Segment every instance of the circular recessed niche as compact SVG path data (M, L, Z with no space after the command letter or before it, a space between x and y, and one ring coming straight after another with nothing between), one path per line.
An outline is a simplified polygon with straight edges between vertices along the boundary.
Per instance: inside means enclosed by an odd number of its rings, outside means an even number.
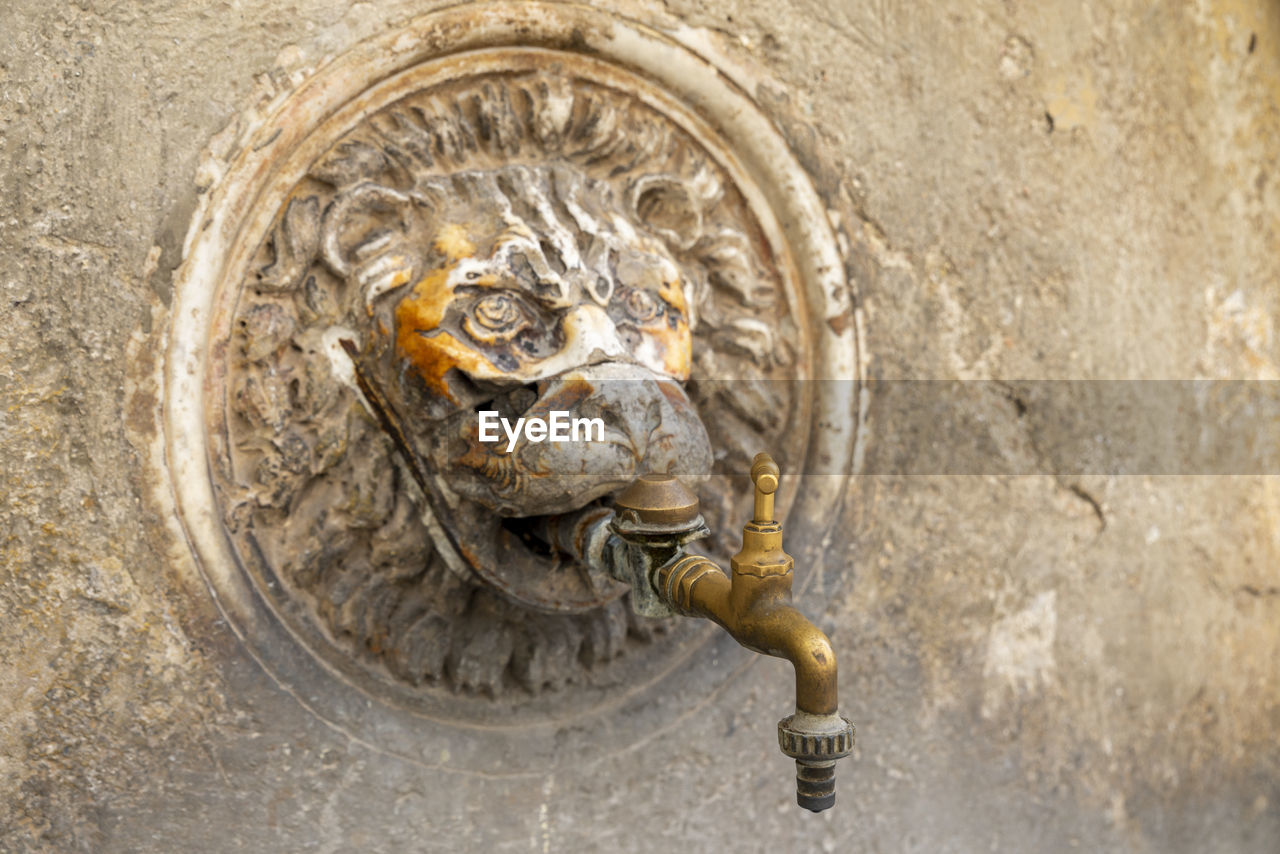
M712 534L703 550L727 563L750 509L749 460L766 448L790 471L850 472L857 433L859 345L851 315L849 286L820 199L769 119L711 64L656 31L578 6L492 4L432 14L332 61L274 106L209 195L178 276L166 373L165 423L171 475L185 531L218 604L256 659L310 711L361 741L412 760L462 769L516 772L646 738L732 675L711 653L726 641L715 627L692 620L654 621L632 615L623 588L543 551L507 519L463 495L447 470L415 479L404 451L371 406L354 351L373 352L405 294L439 274L443 256L549 270L534 285L565 281L628 329L663 308L687 325L691 350L682 369L657 350L655 371L681 385L709 435L715 473L697 486ZM801 576L812 571L844 479L818 476L780 494ZM488 335L519 316L511 304L489 296L466 328ZM444 425L401 400L399 416L430 434ZM627 268L658 267L674 271L650 293ZM642 335L631 342L635 360L648 344Z

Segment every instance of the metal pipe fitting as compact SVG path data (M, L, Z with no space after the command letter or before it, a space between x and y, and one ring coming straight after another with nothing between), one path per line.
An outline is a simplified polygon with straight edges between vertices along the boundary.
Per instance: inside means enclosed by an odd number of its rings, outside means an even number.
M750 470L755 492L753 519L744 526L742 548L732 559L729 575L706 557L685 554L684 546L707 533L695 495L671 475L643 475L616 498L613 515L597 508L549 521L544 537L550 544L632 586L632 608L645 616L682 615L712 619L747 649L791 661L795 674L795 713L778 722L779 749L797 762L797 803L816 813L834 805L834 762L853 751L853 724L838 714L837 659L828 637L791 605L794 560L782 548L782 525L774 519L774 496L780 481L780 470L768 454L758 454Z

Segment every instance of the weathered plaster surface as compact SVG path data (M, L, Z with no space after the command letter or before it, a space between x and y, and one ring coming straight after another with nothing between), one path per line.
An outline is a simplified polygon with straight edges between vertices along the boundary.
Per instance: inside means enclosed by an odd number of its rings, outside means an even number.
M814 818L791 805L790 770L773 745L772 726L787 704L785 664L764 661L647 749L513 779L442 773L397 761L326 728L266 677L223 623L165 512L164 490L146 475L156 453L154 363L162 348L172 273L199 190L201 150L252 102L288 85L290 76L429 7L429 3L16 3L0 9L0 436L0 849L21 851L320 850L758 850L774 840L791 850L1003 850L1272 851L1280 834L1280 482L1273 477L864 476L851 480L827 562L852 576L823 618L842 655L844 710L858 723L859 751L842 771L838 809ZM753 94L785 127L844 231L863 303L873 376L884 379L1274 378L1280 367L1280 187L1280 12L1267 3L970 3L676 2L614 6L772 81ZM1054 425L988 384L975 384L970 405L1012 459L1052 444ZM892 399L872 397L868 470L913 450L887 419ZM747 654L723 645L726 667Z

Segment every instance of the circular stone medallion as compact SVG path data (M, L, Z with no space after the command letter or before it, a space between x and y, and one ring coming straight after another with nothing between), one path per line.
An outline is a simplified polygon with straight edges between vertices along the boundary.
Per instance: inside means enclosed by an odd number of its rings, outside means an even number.
M322 69L267 116L211 195L179 277L165 392L170 463L184 525L218 601L259 661L318 715L372 744L415 760L436 761L433 734L447 738L452 765L479 770L537 765L555 741L536 738L566 725L620 735L610 715L674 714L655 698L679 690L682 705L727 677L699 657L716 630L693 621L654 621L632 615L624 587L551 552L529 534L531 518L600 504L641 470L690 474L713 534L700 548L726 563L750 510L751 455L768 449L787 471L849 472L856 426L857 343L852 325L825 322L848 313L848 288L818 197L768 120L707 63L652 32L576 7L521 4L433 14ZM529 443L510 455L475 443L477 413L488 409L527 415L560 406L605 415L611 438L595 456ZM779 514L790 513L789 542L820 540L840 479L811 477L801 496L784 488Z

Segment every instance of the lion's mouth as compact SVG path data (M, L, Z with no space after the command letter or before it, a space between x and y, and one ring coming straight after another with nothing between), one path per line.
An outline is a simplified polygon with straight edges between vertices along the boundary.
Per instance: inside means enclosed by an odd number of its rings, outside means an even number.
M426 501L423 518L447 566L463 579L478 579L513 601L542 610L575 613L594 609L625 594L627 588L551 551L538 533L552 517L572 513L592 504L607 505L610 497L643 473L670 473L695 482L710 474L712 455L708 433L680 382L630 362L609 361L578 367L529 383L490 390L474 408L458 410L443 418L408 419L393 405L376 379L363 370L353 341L343 340L364 400L396 447ZM481 442L480 417L486 412L512 423L534 419L550 422L558 412L565 419L600 423L590 436L584 431L563 441L550 441L548 435L521 430L518 435Z

